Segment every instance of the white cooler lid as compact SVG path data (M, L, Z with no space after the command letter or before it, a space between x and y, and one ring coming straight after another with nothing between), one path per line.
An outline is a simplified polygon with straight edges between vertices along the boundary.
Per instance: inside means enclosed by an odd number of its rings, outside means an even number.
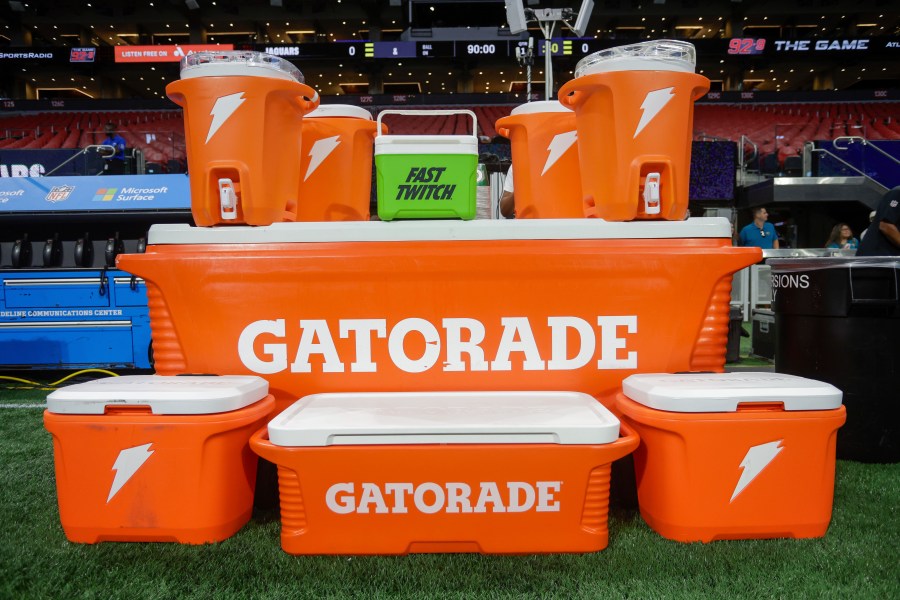
M735 412L740 404L782 402L786 411L822 410L835 409L842 405L842 391L828 383L786 374L761 372L732 372L734 373L638 374L629 376L623 382L623 392L628 398L645 406L664 411L684 413L717 412Z
M371 112L359 106L342 104L330 104L328 105L320 104L316 109L304 115L303 119L312 118L329 118L333 117L356 118L367 120L374 120Z
M395 154L421 154L425 155L442 154L465 154L478 155L478 138L473 135L447 135L413 134L406 135L398 134L382 134L375 137L374 148L375 156Z
M213 414L234 411L251 405L268 395L268 381L257 376L178 376L136 375L101 379L73 385L56 390L49 395L47 400L49 413L65 414L102 415L107 406L150 406L152 414L165 415Z
M278 446L315 447L338 445L457 444L512 444L516 443L543 444L604 444L618 440L619 420L599 402L587 394L572 392L424 392L420 393L368 393L316 394L300 399L270 422L268 428L270 442Z
M150 245L288 243L448 241L490 240L651 239L728 238L731 234L731 226L727 219L720 217L700 217L679 221L652 221L608 222L601 219L526 219L500 220L488 219L467 221L445 220L312 222L285 222L262 226L195 227L185 224L155 224L150 227L149 241Z
M548 113L572 113L573 111L568 107L562 104L558 101L533 101L516 107L510 112L511 116L525 114Z

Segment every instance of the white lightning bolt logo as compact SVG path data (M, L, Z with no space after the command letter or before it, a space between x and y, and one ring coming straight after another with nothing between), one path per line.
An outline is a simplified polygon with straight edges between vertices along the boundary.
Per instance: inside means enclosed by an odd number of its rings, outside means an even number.
M551 141L548 147L548 156L541 174L542 175L571 147L576 143L577 131L558 133Z
M149 458L155 452L148 449L153 443L149 443L139 446L123 449L119 454L112 468L116 473L108 497L107 504Z
M206 140L207 144L211 138L231 115L235 112L240 105L245 102L244 91L218 98L209 114L213 117Z
M738 495L762 472L783 449L780 445L784 440L776 441L755 446L749 448L745 456L740 465L743 470L732 495L730 502L733 502Z
M674 86L662 89L648 92L640 108L644 111L643 112L634 134L634 139L674 96Z
M331 153L340 143L340 135L319 139L314 143L309 152L311 159L303 181L305 181Z

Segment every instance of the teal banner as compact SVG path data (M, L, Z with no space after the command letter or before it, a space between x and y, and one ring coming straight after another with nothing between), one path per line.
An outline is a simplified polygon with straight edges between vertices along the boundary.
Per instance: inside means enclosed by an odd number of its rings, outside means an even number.
M190 197L189 180L187 174L161 174L153 175L42 177L10 177L0 178L0 213L63 212L78 211L115 212L190 209Z

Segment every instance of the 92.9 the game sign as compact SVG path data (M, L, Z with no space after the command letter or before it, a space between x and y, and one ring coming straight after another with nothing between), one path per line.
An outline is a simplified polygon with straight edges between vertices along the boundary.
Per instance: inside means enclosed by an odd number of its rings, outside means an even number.
M88 47L78 48L74 47L70 49L69 63L93 63L95 60L96 52L96 48L92 47Z
M763 54L767 41L763 38L732 38L729 41L727 54L732 55L756 55Z

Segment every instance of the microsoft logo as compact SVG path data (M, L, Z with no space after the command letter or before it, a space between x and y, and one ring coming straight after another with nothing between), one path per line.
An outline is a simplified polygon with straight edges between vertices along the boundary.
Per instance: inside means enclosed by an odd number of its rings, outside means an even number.
M100 201L107 202L112 201L118 190L118 188L101 188L96 191L92 201Z

